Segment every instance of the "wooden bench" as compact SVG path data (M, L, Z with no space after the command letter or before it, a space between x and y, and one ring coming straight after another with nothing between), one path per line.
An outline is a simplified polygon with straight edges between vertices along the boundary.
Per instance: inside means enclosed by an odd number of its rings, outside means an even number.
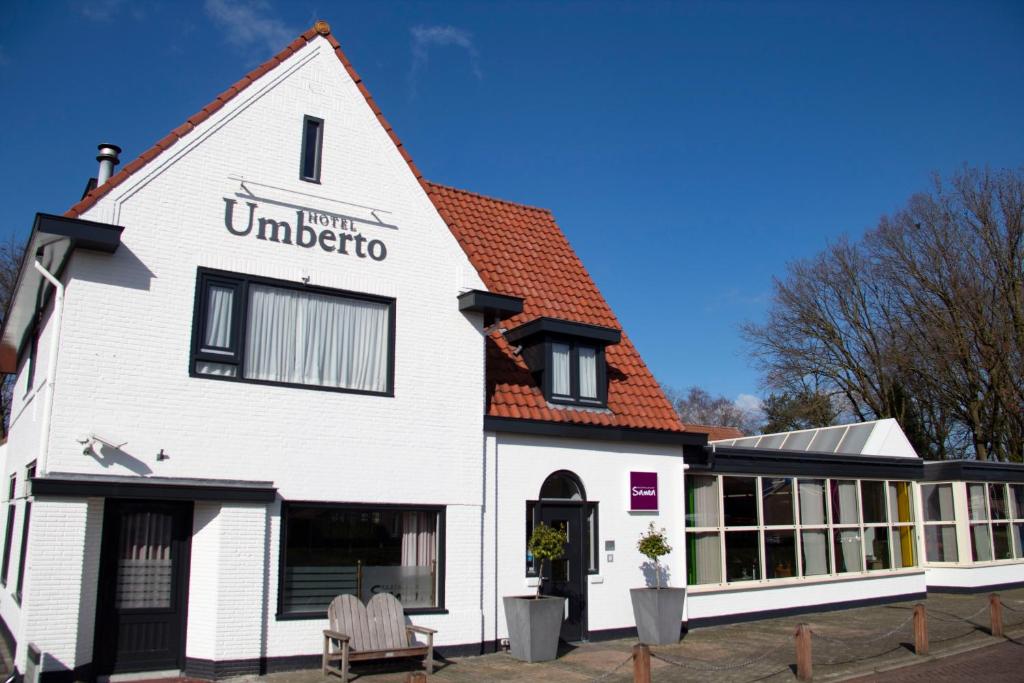
M328 607L329 628L324 630L322 672L325 677L330 673L338 675L347 683L350 662L406 657L425 656L424 665L429 675L433 673L433 629L405 624L402 604L390 593L381 593L373 596L365 608L359 599L352 595L342 595L335 597ZM423 634L426 638L426 645L416 641L413 634ZM333 664L340 661L340 667Z

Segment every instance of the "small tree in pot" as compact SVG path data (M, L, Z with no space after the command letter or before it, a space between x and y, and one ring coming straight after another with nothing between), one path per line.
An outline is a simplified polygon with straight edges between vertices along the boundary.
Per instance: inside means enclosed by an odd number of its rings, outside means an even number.
M549 563L563 556L567 539L566 529L555 529L541 522L534 529L526 546L540 565L539 580L535 596L505 596L503 600L508 627L511 653L515 658L529 662L555 660L565 605L565 597L541 596L545 559Z
M638 550L654 564L655 587L630 589L639 640L647 644L669 644L678 642L681 630L683 606L685 597L685 588L662 587L662 570L660 558L670 553L673 548L668 544L665 529L656 529L652 521L646 531L641 535L637 543Z

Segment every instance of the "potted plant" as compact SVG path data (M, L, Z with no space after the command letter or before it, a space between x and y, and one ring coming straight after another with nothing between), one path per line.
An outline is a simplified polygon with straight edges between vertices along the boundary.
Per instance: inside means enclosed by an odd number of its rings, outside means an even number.
M652 562L655 578L655 587L636 588L630 589L635 621L640 642L648 644L670 644L679 642L682 620L682 614L686 588L662 587L662 568L659 559L671 552L672 548L668 545L664 529L657 530L652 522L639 539L637 545L638 550Z
M545 560L551 561L562 557L567 539L565 529L555 529L541 522L534 529L528 542L528 548L535 558L540 561L540 574L536 594L531 596L505 596L503 600L509 635L511 654L517 659L529 662L537 662L555 659L565 607L565 597L541 596Z

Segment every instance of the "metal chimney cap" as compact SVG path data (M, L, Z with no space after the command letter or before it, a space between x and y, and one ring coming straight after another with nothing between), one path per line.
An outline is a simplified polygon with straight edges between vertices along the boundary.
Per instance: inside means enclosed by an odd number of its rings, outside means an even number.
M111 143L102 143L97 146L100 153L96 158L98 162L109 159L116 161L118 160L118 156L122 151L120 147Z

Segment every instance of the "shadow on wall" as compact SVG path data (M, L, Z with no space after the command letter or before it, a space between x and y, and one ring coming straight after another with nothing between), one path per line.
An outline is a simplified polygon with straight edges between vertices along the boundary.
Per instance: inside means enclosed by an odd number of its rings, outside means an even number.
M644 577L647 588L653 588L658 586L658 575L660 572L660 583L661 587L666 587L670 586L671 571L664 563L657 565L652 561L647 560L639 566Z
M75 256L91 263L94 258L97 268L86 268L80 273L75 274L79 279L111 286L148 291L155 275L138 257L127 245L121 243L113 257L105 254L93 254L82 251ZM110 258L115 258L117 262L117 268L111 268Z
M147 475L152 474L153 470L141 460L125 452L119 448L106 444L95 442L86 448L86 454L91 456L103 467L108 469L118 465L138 475Z

